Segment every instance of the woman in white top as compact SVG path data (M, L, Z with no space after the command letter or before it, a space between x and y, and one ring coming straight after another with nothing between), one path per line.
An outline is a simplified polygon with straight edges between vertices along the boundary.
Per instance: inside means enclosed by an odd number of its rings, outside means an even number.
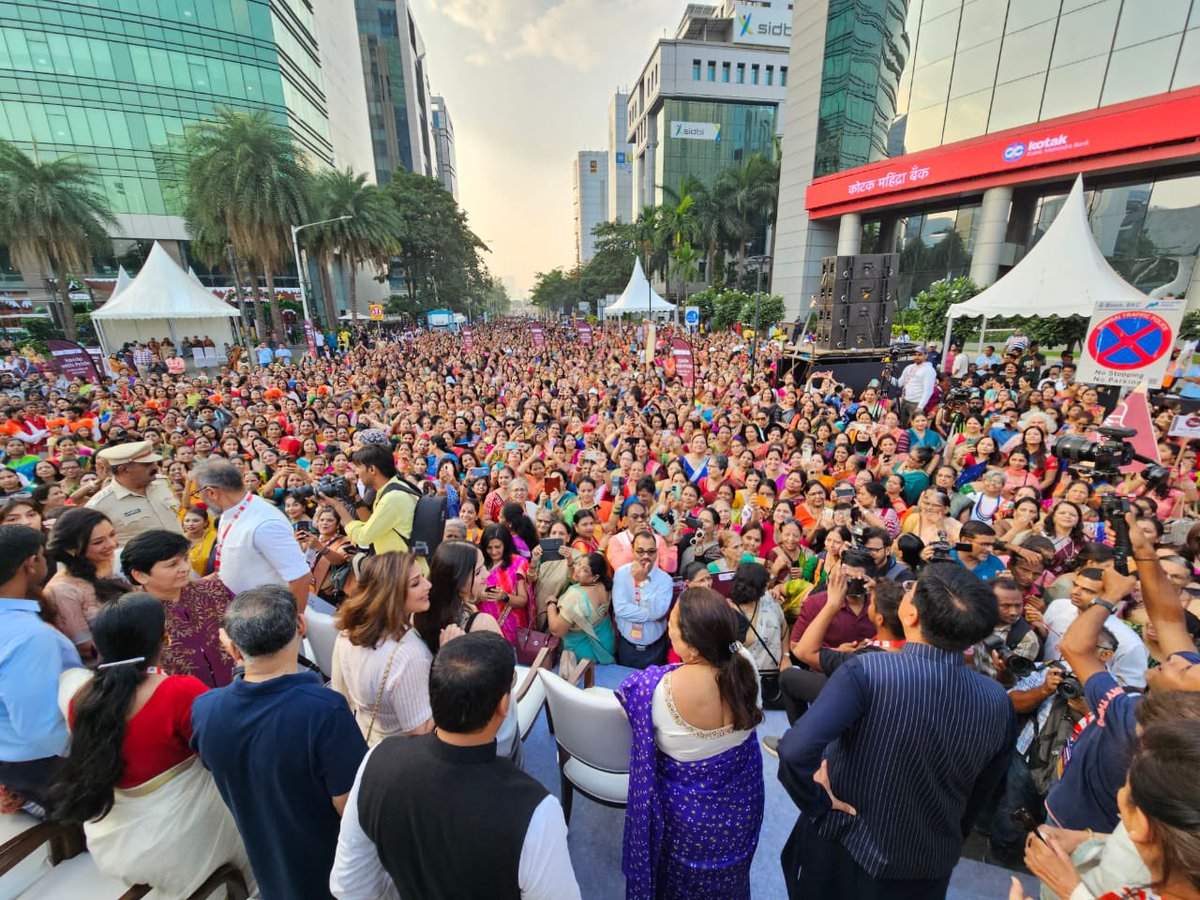
M370 747L393 734L424 734L433 728L428 689L428 677L432 657L412 623L413 614L429 609L430 582L425 576L417 554L390 552L368 558L361 566L357 591L340 606L335 619L339 632L333 651L332 687L346 698Z
M628 896L750 898L749 873L763 817L764 795L761 753L756 744L755 726L764 718L759 706L757 670L736 639L737 621L730 605L710 588L685 589L669 617L671 646L684 662L678 666L651 667L627 678L617 694L629 717L633 737L623 854Z

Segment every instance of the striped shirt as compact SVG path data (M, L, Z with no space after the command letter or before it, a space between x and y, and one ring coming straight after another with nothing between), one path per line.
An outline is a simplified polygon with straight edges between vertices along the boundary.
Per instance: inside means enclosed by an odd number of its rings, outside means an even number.
M834 673L813 705L781 740L779 778L803 813L826 839L839 841L865 871L875 879L934 879L948 876L958 860L971 825L1006 770L1015 740L1015 715L1003 687L966 666L962 655L909 641L900 652L860 654L849 660ZM826 757L833 795L856 809L857 816L832 811L828 793L811 778Z

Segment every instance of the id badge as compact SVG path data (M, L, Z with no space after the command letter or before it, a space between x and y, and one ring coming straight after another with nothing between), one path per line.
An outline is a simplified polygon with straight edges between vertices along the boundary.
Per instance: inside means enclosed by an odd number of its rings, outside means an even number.
M643 637L643 627L642 623L635 623L631 625L631 641L636 642L641 642Z

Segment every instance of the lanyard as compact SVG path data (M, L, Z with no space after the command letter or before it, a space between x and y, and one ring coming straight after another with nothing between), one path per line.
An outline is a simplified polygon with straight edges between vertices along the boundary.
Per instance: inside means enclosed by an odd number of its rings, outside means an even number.
M217 540L214 561L214 572L219 573L221 564L222 548L228 534L236 521L251 501L253 494L248 492L239 505L235 508L234 513L229 522L221 532Z

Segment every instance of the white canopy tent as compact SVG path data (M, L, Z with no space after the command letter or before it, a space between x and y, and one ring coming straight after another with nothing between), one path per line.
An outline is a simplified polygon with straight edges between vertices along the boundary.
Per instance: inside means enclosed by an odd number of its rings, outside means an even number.
M984 329L988 318L1000 316L1091 316L1096 301L1129 298L1144 299L1145 295L1122 279L1110 266L1097 245L1089 224L1083 194L1083 179L1079 176L1050 228L1018 264L994 284L969 300L949 307L945 346L949 346L953 320L964 317L983 317Z
M217 348L235 344L234 321L239 318L238 311L217 298L184 271L156 241L139 274L125 286L120 285L106 304L92 315L105 355L127 342L142 341L169 336L177 346L185 335L202 335L210 337Z
M652 314L658 318L674 314L676 310L675 305L668 302L653 290L642 268L640 261L635 258L635 265L628 283L624 291L616 302L602 310L603 317L618 317L624 314L643 315Z
M120 266L114 288L109 297L109 301L116 297L119 293L131 284L133 280L123 266Z

